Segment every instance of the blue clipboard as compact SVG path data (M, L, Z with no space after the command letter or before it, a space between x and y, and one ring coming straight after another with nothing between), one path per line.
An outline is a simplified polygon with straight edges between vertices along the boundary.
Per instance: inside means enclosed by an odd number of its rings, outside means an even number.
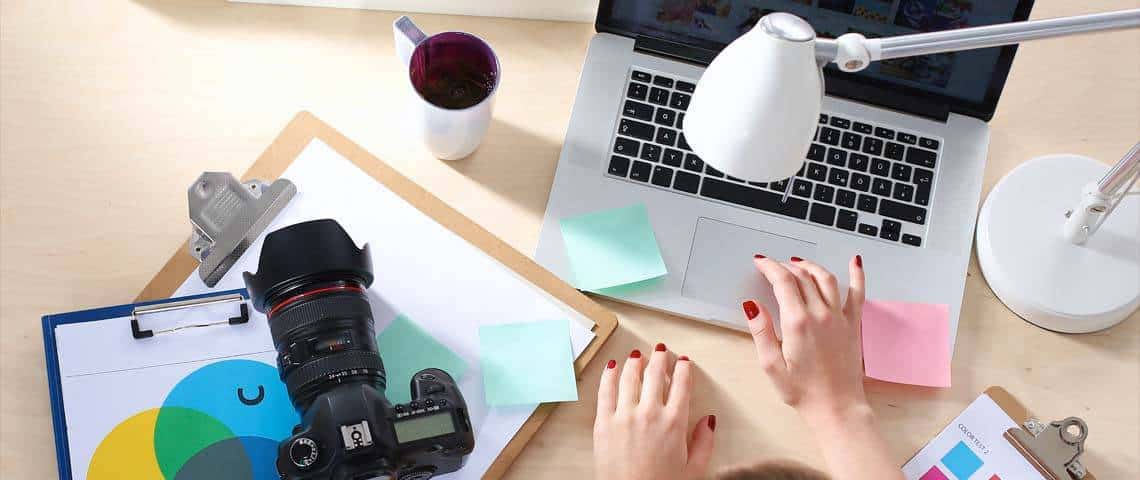
M248 300L249 296L245 289L236 289L160 300L113 306L42 316L42 322L47 372L58 468L60 480L73 480L62 391L62 383L55 331L56 326L112 319L136 315L140 307L152 307L187 308L215 303L205 300L240 295L242 300ZM154 335L154 331L142 329L137 319L132 321L132 333L136 339L144 339ZM248 321L248 303L241 303L243 317ZM243 323L239 316L225 321L230 324Z

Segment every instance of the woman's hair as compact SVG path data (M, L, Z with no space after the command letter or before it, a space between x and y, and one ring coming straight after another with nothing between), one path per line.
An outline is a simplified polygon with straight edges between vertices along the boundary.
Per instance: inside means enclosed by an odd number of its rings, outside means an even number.
M715 476L716 480L831 480L826 474L814 469L795 462L785 461L769 461L753 465L726 469Z

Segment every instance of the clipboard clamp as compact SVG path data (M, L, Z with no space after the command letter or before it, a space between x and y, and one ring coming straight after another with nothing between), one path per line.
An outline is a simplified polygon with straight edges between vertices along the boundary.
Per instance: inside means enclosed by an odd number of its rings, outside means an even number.
M1085 478L1087 471L1078 459L1084 453L1084 442L1088 434L1087 424L1079 417L1069 417L1062 420L1045 423L1035 418L1031 417L1023 423L1024 428L1011 428L1003 435L1047 480L1079 480Z
M153 337L157 334L171 333L186 329L208 327L222 325L236 325L248 323L249 319L248 304L240 293L226 294L158 304L135 307L132 311L131 318L131 327L133 339L143 339ZM240 301L240 312L239 316L217 321L183 325L157 330L142 330L140 324L140 318L145 315L186 309Z

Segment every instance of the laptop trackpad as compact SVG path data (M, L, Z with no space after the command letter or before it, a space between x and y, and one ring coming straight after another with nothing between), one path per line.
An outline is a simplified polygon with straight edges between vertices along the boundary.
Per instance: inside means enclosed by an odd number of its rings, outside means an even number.
M698 221L682 289L683 296L738 310L743 300L754 299L765 305L773 315L777 315L776 304L770 285L753 265L754 254L761 254L779 261L785 261L792 256L807 258L815 257L816 244L776 234L739 226L713 219L701 217Z

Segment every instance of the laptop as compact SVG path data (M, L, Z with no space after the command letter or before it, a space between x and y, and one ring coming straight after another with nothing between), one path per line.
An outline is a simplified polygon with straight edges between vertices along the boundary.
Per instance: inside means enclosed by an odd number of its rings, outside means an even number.
M596 292L624 302L737 329L747 328L740 302L753 298L778 314L771 289L751 263L755 253L783 261L795 255L825 265L846 283L848 261L856 254L863 255L869 298L949 305L952 337L956 334L989 140L988 128L1014 56L1015 46L876 62L863 72L847 74L831 66L825 69L826 98L804 167L792 178L769 183L750 182L712 169L689 148L682 130L686 109L704 68L722 48L775 10L804 17L823 38L855 31L868 38L1027 20L1032 0L600 0L595 34L589 45L536 252L537 262L573 284L574 280L562 239L559 219L605 209L644 203L669 274L631 287Z

